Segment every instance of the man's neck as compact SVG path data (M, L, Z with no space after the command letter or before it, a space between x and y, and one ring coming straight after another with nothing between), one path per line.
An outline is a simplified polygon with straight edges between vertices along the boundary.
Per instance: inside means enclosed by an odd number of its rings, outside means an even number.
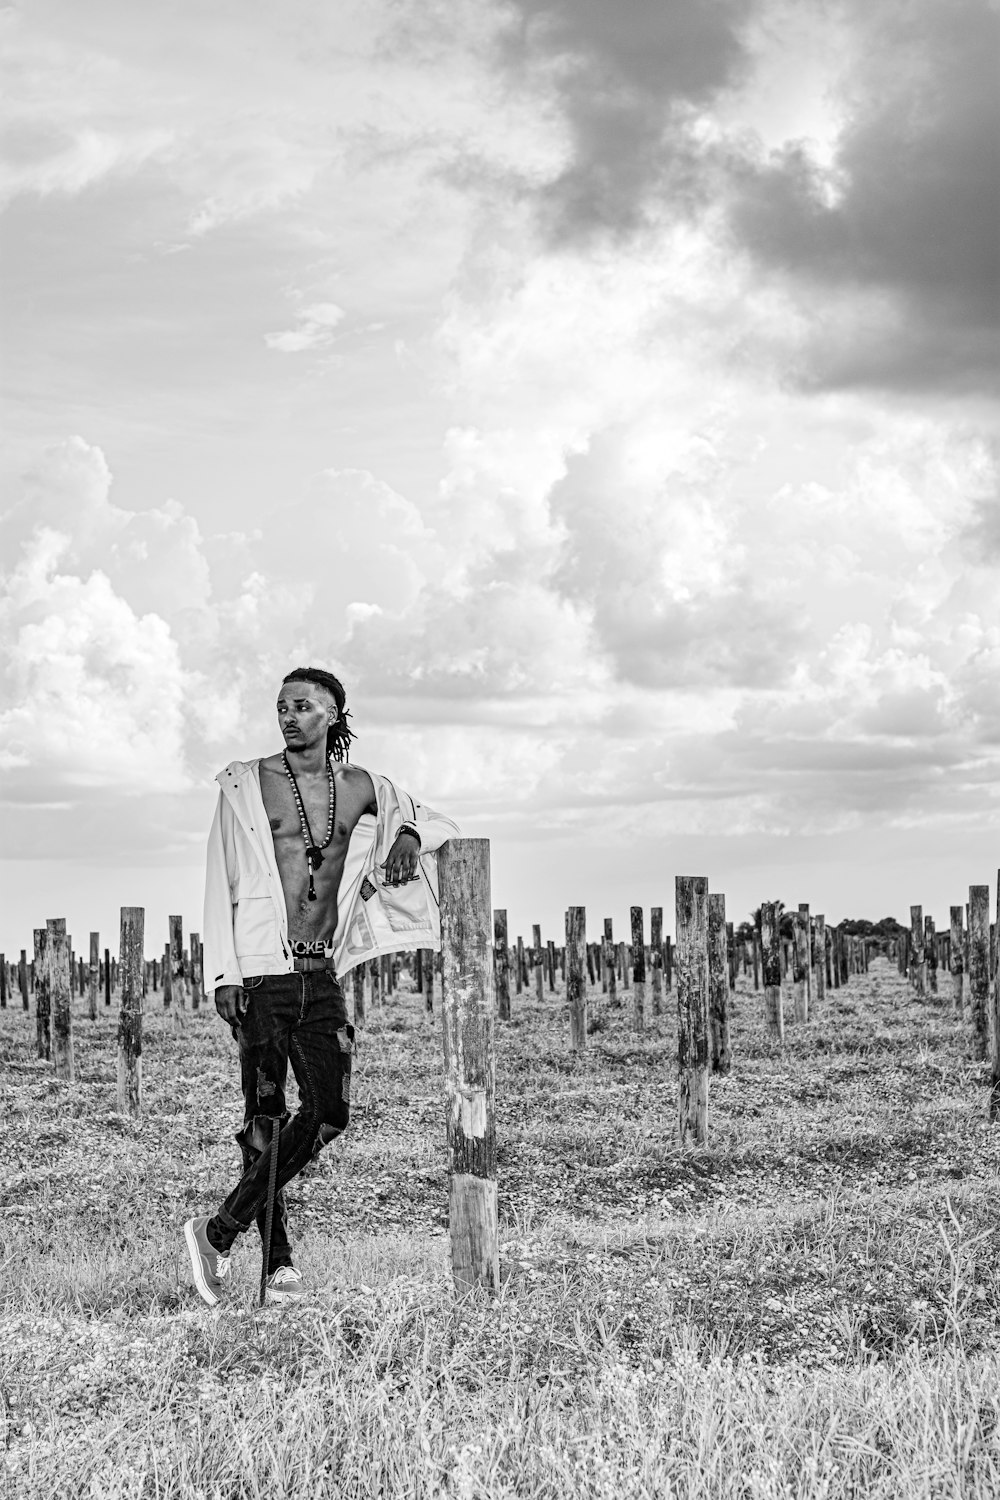
M301 775L317 774L325 771L328 759L325 745L318 744L298 750L286 749L287 762L296 776Z

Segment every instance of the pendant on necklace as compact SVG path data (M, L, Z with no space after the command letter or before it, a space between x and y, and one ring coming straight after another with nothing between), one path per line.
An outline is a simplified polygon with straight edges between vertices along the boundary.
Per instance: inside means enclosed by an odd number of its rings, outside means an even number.
M324 863L324 858L321 849L317 846L313 845L306 848L306 854L307 859L315 869L320 867Z

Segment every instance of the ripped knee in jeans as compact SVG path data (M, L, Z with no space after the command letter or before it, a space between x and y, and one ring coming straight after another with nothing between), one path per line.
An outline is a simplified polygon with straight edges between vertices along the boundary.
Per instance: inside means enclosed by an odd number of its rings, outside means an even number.
M314 1141L311 1155L315 1158L323 1148L337 1138L342 1132L341 1128L322 1122L318 1127Z
M249 1163L257 1159L271 1144L274 1118L279 1119L282 1128L289 1118L289 1114L286 1110L281 1116L256 1115L247 1120L241 1130L236 1133L235 1140Z

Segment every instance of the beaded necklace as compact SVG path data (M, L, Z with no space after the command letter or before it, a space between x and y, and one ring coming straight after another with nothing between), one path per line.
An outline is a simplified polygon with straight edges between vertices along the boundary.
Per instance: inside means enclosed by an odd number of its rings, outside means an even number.
M309 874L308 899L314 902L317 898L314 882L314 871L323 864L322 850L328 847L332 840L335 823L336 791L333 771L329 756L326 761L329 783L329 806L327 831L323 842L320 846L314 842L308 819L295 776L288 761L286 752L282 752L285 771L291 785L302 831Z

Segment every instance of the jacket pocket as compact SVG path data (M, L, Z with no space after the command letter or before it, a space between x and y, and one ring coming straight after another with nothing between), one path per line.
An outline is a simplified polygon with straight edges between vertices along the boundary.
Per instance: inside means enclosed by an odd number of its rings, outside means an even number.
M241 896L236 905L234 921L234 944L237 957L252 955L274 954L278 949L276 916L273 904L269 896Z

